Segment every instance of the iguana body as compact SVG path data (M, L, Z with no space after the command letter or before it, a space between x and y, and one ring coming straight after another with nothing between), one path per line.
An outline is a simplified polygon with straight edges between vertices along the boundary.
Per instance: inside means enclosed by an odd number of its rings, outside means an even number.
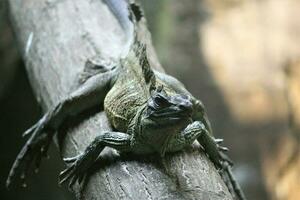
M81 86L44 115L33 127L26 131L24 135L31 135L18 156L12 168L7 181L7 187L17 178L25 179L27 168L34 159L38 168L42 156L45 155L54 133L68 116L76 115L81 112L96 105L103 104L110 123L115 131L110 131L99 134L83 153L75 157L63 159L71 165L60 174L60 183L68 181L71 187L77 180L81 182L85 176L87 170L94 164L102 150L107 146L122 152L130 152L137 154L157 153L162 156L167 152L178 151L197 140L213 162L218 168L228 170L229 178L240 200L244 198L237 184L233 179L228 165L228 161L222 152L225 148L218 145L221 140L215 140L211 134L210 125L201 102L193 97L178 80L170 76L152 70L146 55L146 46L137 40L136 30L131 30L139 17L134 9L127 11L127 5L121 7L112 0L108 4L114 12L118 12L119 20L128 35L133 34L130 49L124 58L110 66L104 62L97 66L87 62L87 71L92 67L97 73L85 80ZM129 23L132 19L133 23Z

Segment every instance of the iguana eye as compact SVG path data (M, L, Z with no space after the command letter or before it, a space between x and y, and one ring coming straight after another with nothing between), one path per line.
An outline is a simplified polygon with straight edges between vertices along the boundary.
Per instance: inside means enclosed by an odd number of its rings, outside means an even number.
M158 110L162 108L168 107L170 104L170 103L167 98L167 97L164 96L160 94L156 94L154 95L153 95L148 103L148 105L151 109L156 110Z
M168 100L164 97L160 95L157 95L154 99L155 105L156 103L158 107L165 107L169 105L169 104Z

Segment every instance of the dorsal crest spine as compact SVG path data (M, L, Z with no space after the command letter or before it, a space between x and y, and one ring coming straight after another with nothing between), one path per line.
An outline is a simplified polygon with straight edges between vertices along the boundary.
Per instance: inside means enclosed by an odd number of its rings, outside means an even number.
M155 75L152 68L151 67L148 58L147 53L147 49L145 44L143 44L139 41L135 41L135 53L138 59L139 63L139 64L142 68L142 72L146 83L149 84L154 84L153 87L155 84Z

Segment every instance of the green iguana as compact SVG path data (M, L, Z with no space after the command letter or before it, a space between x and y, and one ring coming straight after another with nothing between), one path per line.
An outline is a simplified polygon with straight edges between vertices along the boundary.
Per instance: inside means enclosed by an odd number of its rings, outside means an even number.
M38 167L42 158L46 153L56 131L67 117L76 115L93 106L102 104L110 122L115 131L110 131L99 134L83 153L75 157L63 159L69 166L59 174L60 184L69 181L69 186L73 185L76 181L81 182L85 176L88 169L93 165L104 148L111 147L121 152L131 152L135 154L144 154L157 153L162 156L169 152L179 151L185 147L190 145L196 140L200 143L208 156L218 169L227 175L233 191L239 199L245 199L240 187L234 179L231 172L231 162L223 152L228 149L219 145L222 140L213 138L210 125L202 103L191 95L178 80L170 76L156 71L151 68L146 53L146 45L139 41L137 34L137 25L143 15L136 4L131 4L123 0L106 0L106 4L116 16L128 37L129 45L125 55L117 62L99 64L95 65L91 62L87 62L86 69L88 75L79 88L51 109L33 126L24 133L30 137L16 159L9 174L7 181L7 188L19 177L25 184L25 176L31 162L35 161ZM92 71L97 73L88 73Z

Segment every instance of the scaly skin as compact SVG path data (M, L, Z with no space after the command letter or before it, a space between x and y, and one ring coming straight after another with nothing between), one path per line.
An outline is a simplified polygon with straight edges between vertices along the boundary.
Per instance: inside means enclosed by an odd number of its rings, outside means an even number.
M116 63L103 61L95 65L90 61L87 62L85 72L93 74L87 76L80 87L46 113L34 126L26 131L24 135L30 135L30 137L18 156L8 176L7 187L18 178L24 182L30 163L35 161L38 169L42 155L45 156L54 133L68 116L76 115L87 109L96 105L102 104L110 122L115 131L101 133L81 154L74 157L63 159L70 165L59 175L60 183L69 182L70 187L77 181L81 182L85 178L87 170L93 165L102 151L106 146L114 148L121 152L131 152L135 154L142 154L157 153L163 157L165 153L179 151L191 144L196 140L200 143L215 166L224 171L238 199L245 199L243 194L233 177L230 168L230 161L223 152L228 149L219 145L221 141L212 136L210 124L201 101L193 97L178 80L170 76L152 70L146 55L146 48L134 34L133 43L126 56ZM135 13L129 10L130 18L135 22ZM123 9L119 7L113 10ZM126 21L122 19L120 23Z

